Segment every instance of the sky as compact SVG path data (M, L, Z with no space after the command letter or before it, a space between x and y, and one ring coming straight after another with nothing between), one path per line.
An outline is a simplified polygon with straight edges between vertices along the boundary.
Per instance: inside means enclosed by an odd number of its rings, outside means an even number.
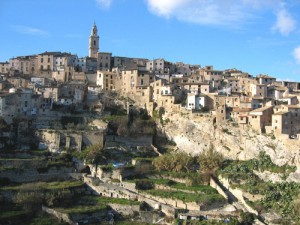
M38 54L47 51L57 51L68 52L83 57L88 55L88 41L94 21L97 25L100 42L100 52L112 52L113 56L137 57L150 59L161 58L173 62L182 62L204 66L213 65L215 69L220 70L235 68L255 76L259 74L267 74L281 80L300 81L300 0L0 0L0 62L7 61L12 57Z

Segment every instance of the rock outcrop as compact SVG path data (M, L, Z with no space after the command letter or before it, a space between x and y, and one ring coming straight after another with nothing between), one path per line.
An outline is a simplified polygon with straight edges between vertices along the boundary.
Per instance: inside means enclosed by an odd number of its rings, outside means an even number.
M216 151L217 151L224 155L224 157L235 160L246 160L257 157L260 151L265 151L270 157L274 164L281 165L294 165L298 167L298 171L300 172L300 140L284 138L280 139L276 138L272 135L264 135L259 134L249 127L241 128L229 121L220 125L215 125L212 117L208 114L204 114L203 116L191 119L190 116L183 117L178 115L168 115L169 122L158 126L158 127L169 139L174 141L177 144L178 150L184 151L193 155L196 155L208 148L212 143ZM298 176L294 174L293 177L297 178Z

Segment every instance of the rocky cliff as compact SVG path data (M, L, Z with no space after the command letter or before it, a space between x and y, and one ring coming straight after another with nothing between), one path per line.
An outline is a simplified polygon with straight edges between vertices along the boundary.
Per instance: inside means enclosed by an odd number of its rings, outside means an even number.
M282 165L286 164L291 165L296 165L298 169L297 173L291 174L289 179L296 180L300 180L300 140L294 139L289 139L288 137L276 138L272 135L261 135L250 128L239 128L236 123L229 122L219 125L214 125L212 117L208 114L204 114L193 118L191 115L182 116L176 115L168 115L168 122L163 125L159 125L159 128L168 138L176 143L179 150L187 152L193 155L197 155L202 151L208 148L212 143L215 149L215 150L223 154L224 157L236 160L246 160L257 157L260 151L265 151L271 158L274 163L278 165Z

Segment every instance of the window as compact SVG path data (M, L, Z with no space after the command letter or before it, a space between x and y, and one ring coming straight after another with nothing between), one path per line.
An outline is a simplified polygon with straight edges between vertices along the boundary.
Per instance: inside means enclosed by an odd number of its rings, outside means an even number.
M94 46L96 46L96 40L94 40Z
M43 63L43 58L41 58L41 63ZM13 63L12 66L14 66Z
M48 56L48 63L50 63L50 58Z

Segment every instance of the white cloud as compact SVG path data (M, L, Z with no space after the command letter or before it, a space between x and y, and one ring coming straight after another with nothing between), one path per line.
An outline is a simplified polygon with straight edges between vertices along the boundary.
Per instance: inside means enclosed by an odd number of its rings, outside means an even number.
M97 6L108 9L111 5L112 1L113 0L96 0L96 2Z
M286 9L285 9L283 5L280 10L277 12L276 17L277 15L277 20L275 24L272 29L281 33L281 34L286 36L296 29L296 24L297 24L296 20L292 17Z
M294 58L299 65L300 63L300 46L298 46L298 47L294 49L293 54Z
M182 21L192 22L204 25L223 25L231 27L237 27L248 22L250 22L259 17L260 13L264 10L269 10L273 11L281 7L282 0L238 0L240 1L232 0L146 0L149 10L154 14L168 18L174 17ZM289 15L287 12L283 15L289 19L280 27L286 26L287 28L288 24L294 25L288 22L295 21L290 18L285 16ZM288 31L292 29L289 27Z
M186 6L193 1L189 0L147 0L148 6L150 10L154 13L159 15L168 17L172 14L178 9L183 6Z
M47 31L40 29L32 27L25 26L19 25L13 25L12 28L16 31L23 34L38 36L47 36L50 34Z

